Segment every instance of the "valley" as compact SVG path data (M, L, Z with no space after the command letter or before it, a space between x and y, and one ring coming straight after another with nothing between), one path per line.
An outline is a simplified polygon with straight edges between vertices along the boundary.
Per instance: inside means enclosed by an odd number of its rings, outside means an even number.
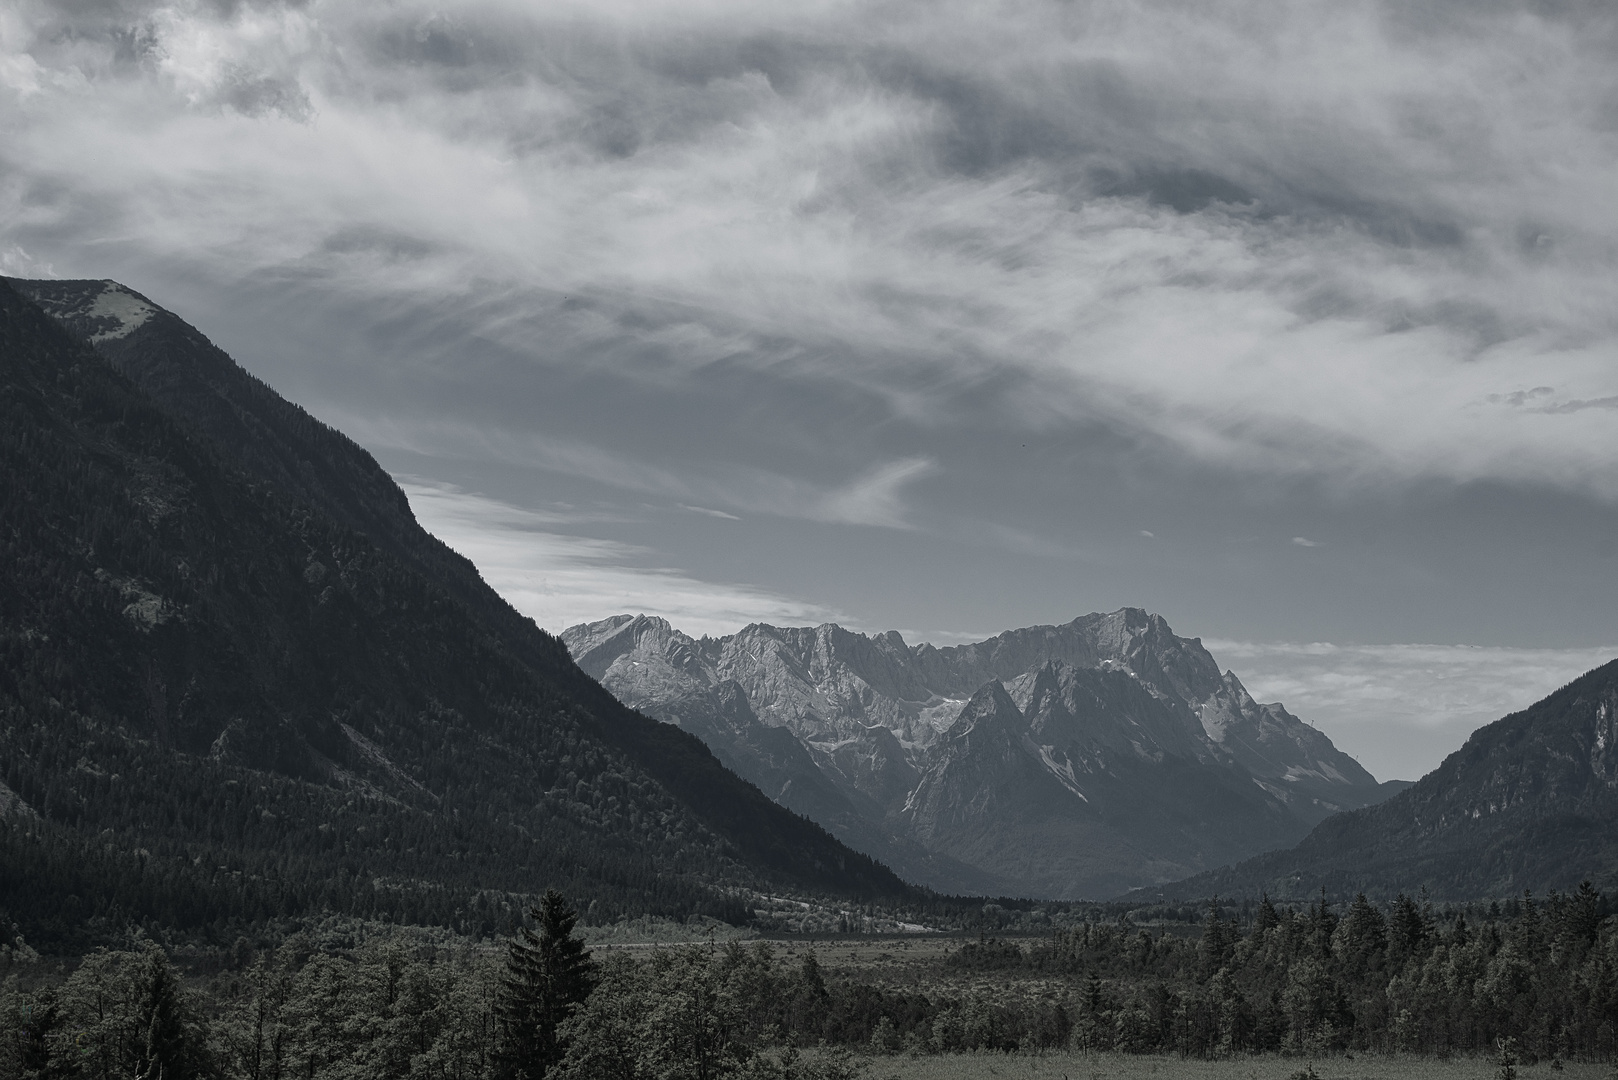
M1367 1076L1487 1068L1520 1049L1523 1075L1580 1070L1614 1053L1618 841L1613 840L1618 661L1481 730L1420 782L1379 781L1280 703L1261 703L1201 645L1145 609L1123 608L944 648L822 624L692 638L656 617L621 615L548 635L488 587L472 565L420 528L394 481L359 446L270 391L175 315L110 281L0 282L0 466L3 484L0 706L0 1077L63 1048L74 1024L108 1061L167 1062L176 1075L255 1075L264 1031L309 1075L429 1068L500 1074L513 975L501 965L543 903L576 904L580 947L598 950L600 983L577 988L569 1075L592 1078L629 1048L643 1073L688 1060L665 1039L688 1019L732 1032L720 1074L842 1080L872 1068L886 1075L1174 1075L1185 1060L1244 1061L1247 1075Z
M8 0L0 5L0 1080L1618 1080L1618 2L1052 0L818 3L334 0Z

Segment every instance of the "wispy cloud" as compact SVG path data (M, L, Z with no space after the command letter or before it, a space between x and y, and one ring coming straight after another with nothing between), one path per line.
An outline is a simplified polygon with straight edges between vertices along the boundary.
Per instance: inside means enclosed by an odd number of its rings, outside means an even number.
M1094 420L1226 468L1364 482L1495 479L1552 484L1618 499L1618 452L1603 402L1618 396L1618 225L1608 212L1618 150L1608 117L1618 94L1614 13L1605 5L1274 3L839 3L780 10L752 5L457 5L129 3L99 7L21 0L0 22L0 88L9 120L0 156L0 245L78 253L117 250L214 274L303 282L325 294L451 305L482 334L542 363L657 382L717 365L844 386L917 423L945 426L992 407L1026 427ZM851 521L903 524L901 458L824 508ZM1555 386L1566 405L1534 410L1488 399L1537 382Z
M737 521L742 520L736 515L714 509L684 504L679 504L682 510L725 520Z
M329 410L327 417L366 445L446 458L469 457L581 477L628 491L672 498L682 510L739 521L737 513L678 501L696 497L750 513L834 523L903 529L910 527L903 498L904 486L936 469L927 458L909 458L881 464L840 484L827 484L734 463L721 462L679 473L596 445L537 433L514 431L489 424L475 425L437 420L410 420Z
M27 278L55 278L59 276L50 264L36 259L18 244L0 250L0 276Z
M1539 649L1420 644L1344 645L1325 643L1261 643L1208 639L1203 643L1223 666L1233 669L1257 699L1282 701L1290 711L1324 730L1340 748L1354 754L1379 778L1416 778L1435 767L1448 753L1458 749L1473 730L1529 705L1588 670L1618 657L1618 647Z
M485 580L519 610L552 632L619 613L642 613L662 616L690 634L728 634L754 621L793 625L837 621L841 616L829 609L742 584L704 581L660 563L659 553L642 547L560 530L558 525L577 524L588 515L536 512L450 486L406 479L401 483L422 526L474 562Z
M1538 411L1549 414L1561 414L1578 412L1590 409L1613 410L1618 410L1618 395L1588 400L1571 400L1541 407Z
M827 494L807 514L822 520L842 523L903 528L908 526L901 498L902 490L905 485L934 470L935 464L927 458L910 458L882 465L857 478L841 489Z

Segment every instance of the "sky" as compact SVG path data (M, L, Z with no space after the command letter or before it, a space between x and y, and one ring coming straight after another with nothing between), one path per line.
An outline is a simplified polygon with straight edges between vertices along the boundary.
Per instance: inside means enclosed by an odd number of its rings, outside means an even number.
M1480 724L1528 704L1618 650L1618 9L1607 3L1192 0L743 4L729 1L184 3L11 0L0 9L0 275L114 278L185 317L270 385L360 441L403 484L423 524L468 555L516 606L552 630L626 611L663 615L692 634L828 621L945 644L1129 605L1161 612L1179 633L1200 638L1263 699L1279 698L1383 778L1424 773Z

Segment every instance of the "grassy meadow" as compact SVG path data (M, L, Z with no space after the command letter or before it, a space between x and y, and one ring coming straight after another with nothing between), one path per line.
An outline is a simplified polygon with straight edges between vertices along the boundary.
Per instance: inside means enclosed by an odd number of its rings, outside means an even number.
M1497 1080L1500 1071L1493 1059L1480 1057L1439 1059L1409 1056L1357 1055L1308 1060L1296 1057L1262 1056L1214 1060L1105 1053L990 1054L878 1058L866 1075L872 1080L1290 1080L1311 1068L1318 1080ZM1531 1066L1517 1066L1517 1080L1612 1080L1615 1074L1612 1065L1569 1063L1559 1072L1547 1061Z

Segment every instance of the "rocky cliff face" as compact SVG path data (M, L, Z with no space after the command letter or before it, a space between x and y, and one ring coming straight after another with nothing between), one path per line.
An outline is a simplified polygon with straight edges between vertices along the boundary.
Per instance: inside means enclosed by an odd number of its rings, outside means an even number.
M950 892L983 889L1062 897L1104 897L1292 843L1329 814L1371 803L1383 794L1374 778L1326 738L1277 704L1255 703L1233 673L1221 671L1199 640L1178 637L1162 618L1133 608L1053 626L1024 628L961 647L910 646L895 631L871 637L839 627L783 628L755 624L730 637L693 639L659 619L625 615L568 629L561 637L581 667L627 704L700 735L726 763L770 794L916 879Z

